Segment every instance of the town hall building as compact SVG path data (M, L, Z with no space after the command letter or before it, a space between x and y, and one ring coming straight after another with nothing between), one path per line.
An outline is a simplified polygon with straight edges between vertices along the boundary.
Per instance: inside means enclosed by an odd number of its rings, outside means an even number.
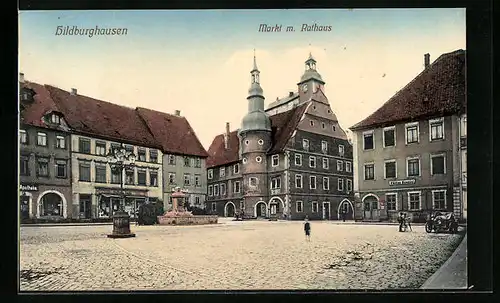
M316 60L310 55L305 64L306 70L297 84L298 90L272 103L265 109L265 98L260 82L260 72L257 67L255 56L253 68L251 72L251 84L248 93L248 112L242 120L241 128L231 131L227 122L225 132L215 137L208 151L207 167L208 193L206 204L207 210L222 216L232 217L237 211L247 217L291 219L301 220L305 218L330 220L339 219L344 212L349 220L354 218L353 195L353 184L352 147L331 108L328 100L324 93L325 83L316 68Z

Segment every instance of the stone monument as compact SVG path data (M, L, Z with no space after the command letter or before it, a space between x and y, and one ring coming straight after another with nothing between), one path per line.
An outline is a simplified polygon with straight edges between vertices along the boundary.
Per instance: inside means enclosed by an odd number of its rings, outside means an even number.
M172 210L166 211L163 216L158 216L158 221L160 225L192 225L211 224L215 224L219 221L217 215L193 215L191 211L187 211L187 207L185 204L185 199L187 191L180 190L180 187L176 187L171 195L173 204Z

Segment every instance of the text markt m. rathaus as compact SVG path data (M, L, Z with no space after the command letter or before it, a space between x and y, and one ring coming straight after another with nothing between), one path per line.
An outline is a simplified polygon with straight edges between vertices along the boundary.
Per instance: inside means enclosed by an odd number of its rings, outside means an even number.
M261 24L260 23L258 32L295 32L295 27L293 26L286 26L284 29L283 25L277 24L275 25ZM300 28L301 33L302 32L306 31L307 32L328 32L332 30L332 26L330 25L319 25L315 23L311 24L302 24Z
M75 25L73 26L57 26L55 34L57 36L86 36L90 37L97 36L114 36L127 35L129 29L125 28L101 28L97 26L94 28L81 28Z

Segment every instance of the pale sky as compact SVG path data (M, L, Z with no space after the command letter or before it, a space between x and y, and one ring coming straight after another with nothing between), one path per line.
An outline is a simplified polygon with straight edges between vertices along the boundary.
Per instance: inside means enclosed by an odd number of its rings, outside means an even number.
M268 10L140 11L20 11L19 69L28 81L54 85L68 91L74 87L80 94L131 107L141 106L169 113L179 110L189 121L206 150L215 136L225 131L225 122L230 122L232 130L238 129L247 110L247 92L250 85L250 72L253 62L253 49L256 49L257 64L261 72L261 82L267 105L297 89L297 84L304 70L304 63L310 51L317 61L317 68L326 83L326 94L342 127L346 129L369 115L423 70L424 53L430 53L431 62L444 53L466 48L465 9L358 9L352 10ZM55 36L56 30L59 25L77 26L81 28L127 28L127 36ZM330 32L300 32L303 23L333 26ZM266 33L257 32L261 23L272 25L283 24L282 32ZM295 25L295 32L284 32L286 25Z

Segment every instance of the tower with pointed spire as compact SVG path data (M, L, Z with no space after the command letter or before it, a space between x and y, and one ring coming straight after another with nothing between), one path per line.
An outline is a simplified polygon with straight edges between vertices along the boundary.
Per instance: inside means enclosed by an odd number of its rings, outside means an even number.
M309 53L309 57L305 62L305 69L304 73L301 78L299 83L297 83L301 102L309 99L318 89L323 89L325 83L316 68L316 61L313 57L311 53Z
M265 98L263 94L263 90L260 85L260 72L257 66L255 53L254 49L254 55L253 68L251 71L251 84L249 89L247 98L248 104L248 112L243 118L241 127L238 133L240 141L240 157L242 160L242 166L241 171L243 179L243 202L247 205L253 205L262 200L266 201L268 193L267 168L267 152L271 145L271 121L268 114L265 112L264 103Z

